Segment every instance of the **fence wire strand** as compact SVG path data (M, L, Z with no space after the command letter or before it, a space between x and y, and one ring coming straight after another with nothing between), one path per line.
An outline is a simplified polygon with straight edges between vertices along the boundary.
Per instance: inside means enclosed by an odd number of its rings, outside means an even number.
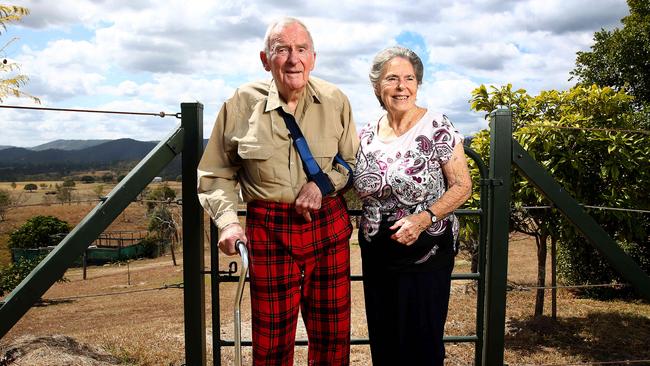
M156 288L152 288L133 290L117 292L82 295L66 297L53 298L47 299L42 299L43 302L50 302L71 300L87 298L100 297L137 293L155 291L170 289L183 289L183 283L178 283L176 284L164 285Z
M638 129L622 129L612 128L580 127L560 126L556 126L540 124L533 124L527 125L522 127L535 127L549 129L571 130L590 131L598 131L613 132L634 133L638 133L650 135L650 130Z
M167 113L162 111L157 113L153 112L143 112L121 111L96 110L88 109L57 108L47 107L18 106L10 105L0 105L0 108L11 109L33 110L52 111L75 112L91 113L110 114L133 115L153 116L157 116L162 118L166 117L171 116L181 119L181 113Z
M515 366L587 366L610 365L625 365L650 364L650 359L643 360L629 360L607 361L597 361L577 363L567 363L537 364L522 364L508 363L508 365Z

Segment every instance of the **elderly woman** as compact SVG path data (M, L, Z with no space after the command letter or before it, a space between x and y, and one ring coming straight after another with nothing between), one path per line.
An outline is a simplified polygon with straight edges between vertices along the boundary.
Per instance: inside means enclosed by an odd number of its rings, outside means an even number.
M444 114L438 114L416 105L417 92L423 76L423 65L419 57L411 50L401 47L391 47L378 53L375 58L369 75L375 94L386 113L377 121L370 122L360 132L360 148L358 152L354 186L363 202L363 213L359 233L359 242L361 246L365 301L373 365L443 365L445 352L442 340L449 302L451 278L457 246L459 222L452 212L468 199L471 191L471 182L462 144L463 138Z

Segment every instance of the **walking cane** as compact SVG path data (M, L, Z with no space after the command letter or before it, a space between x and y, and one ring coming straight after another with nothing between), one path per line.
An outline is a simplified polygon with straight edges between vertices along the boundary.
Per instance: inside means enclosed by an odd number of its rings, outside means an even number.
M244 287L249 265L248 251L243 241L237 239L236 245L236 249L240 255L242 264L234 306L234 328L235 366L242 366L241 349L241 314L240 310Z

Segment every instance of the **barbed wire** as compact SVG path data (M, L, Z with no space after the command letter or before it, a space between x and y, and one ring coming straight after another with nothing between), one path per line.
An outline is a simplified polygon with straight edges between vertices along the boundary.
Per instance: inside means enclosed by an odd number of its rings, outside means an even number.
M607 210L627 212L643 213L645 214L650 213L650 210L639 209L633 208L618 208L614 207L600 206L588 205L580 204L581 207L586 208L594 209ZM543 205L541 206L522 206L521 208L525 210L548 209L556 207L549 205Z
M91 113L111 114L132 115L158 116L162 118L170 116L173 116L179 119L181 118L181 113L167 113L162 111L157 113L149 112L116 111L100 110L82 109L62 108L40 107L24 106L4 105L0 105L0 108L13 109L33 110L54 111L78 112Z
M38 206L47 206L59 204L86 203L105 201L108 197L103 197L97 199L81 200L61 202L45 202L32 204L16 205L10 205L11 208L33 207ZM631 208L620 208L604 206L598 206L579 204L584 208L628 212L650 214L650 210ZM158 200L136 199L131 202L136 203L167 203L182 206L182 198L172 200ZM521 209L526 210L538 210L555 208L555 206L547 205L543 205L539 206L522 206ZM515 208L511 208L511 210L515 210Z
M164 285L156 288L152 288L133 290L117 292L82 295L67 297L63 297L46 299L42 299L43 302L52 301L62 301L78 299L110 296L128 294L146 292L163 290L170 289L180 289L184 288L183 283L178 283L176 284Z
M101 197L103 198L84 200L77 200L61 202L46 202L31 204L14 205L10 205L9 208L20 208L29 207L46 206L59 205L80 203L84 203L101 202L105 201L108 197ZM164 203L173 204L177 205L182 206L182 199L170 200L152 200L136 199L130 202L135 203Z
M557 364L559 363L543 364L524 364L508 363L508 365L517 366L587 366L610 365L623 365L646 364L650 364L650 359L646 359L644 360L629 360L607 361L596 361L577 363L565 363Z
M631 133L637 133L646 134L650 135L650 130L636 129L633 130L629 129L605 128L599 128L579 127L561 126L557 126L538 124L527 125L522 127L536 127L550 129L562 129L571 130L594 131L618 132Z
M544 289L544 290L549 289L567 289L590 288L600 288L605 287L618 288L629 287L629 284L616 284L612 283L608 284L593 284L571 285L544 286L524 286L510 283L507 285L514 289L521 291L535 290Z

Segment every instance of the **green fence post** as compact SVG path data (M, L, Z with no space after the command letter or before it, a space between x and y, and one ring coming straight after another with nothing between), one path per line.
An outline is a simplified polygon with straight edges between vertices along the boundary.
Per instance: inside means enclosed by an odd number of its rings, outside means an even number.
M197 167L203 151L203 105L199 103L181 103L181 125L185 133L184 148L182 154L182 171L183 255L184 307L185 351L185 361L187 365L206 365L205 303L204 254L203 229L203 210L198 200L197 191Z
M483 350L482 365L497 366L503 365L506 297L508 251L511 183L512 115L508 109L499 109L491 113L490 144L489 181L491 185L488 209L488 241L486 262L486 282L483 342Z

